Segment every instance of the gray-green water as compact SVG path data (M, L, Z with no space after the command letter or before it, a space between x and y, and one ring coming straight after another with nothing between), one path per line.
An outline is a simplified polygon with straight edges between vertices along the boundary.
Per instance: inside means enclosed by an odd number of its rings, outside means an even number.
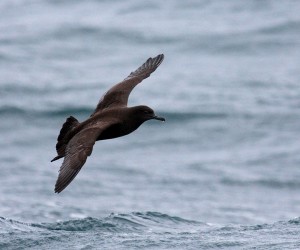
M300 180L300 144L299 140L300 120L300 2L296 1L98 1L39 1L5 0L0 2L0 168L0 249L209 249L214 248L243 249L300 249ZM103 93L111 86L124 78L148 58L160 53L165 53L165 60L155 73L136 88L130 96L129 105L147 104L168 121L164 123L149 121L131 135L113 140L97 142L92 155L80 173L66 190L57 196L53 190L61 162L49 163L55 155L56 138L62 124L70 114L82 121L92 112Z

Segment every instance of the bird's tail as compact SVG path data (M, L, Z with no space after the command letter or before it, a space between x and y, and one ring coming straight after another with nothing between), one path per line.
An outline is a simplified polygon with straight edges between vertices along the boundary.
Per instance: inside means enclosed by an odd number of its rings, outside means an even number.
M79 123L77 119L72 116L70 116L63 125L58 136L57 140L56 149L58 156L57 156L51 160L51 162L61 158L64 157L65 153L65 151L68 141L69 141L68 138L67 134L72 130L79 125Z

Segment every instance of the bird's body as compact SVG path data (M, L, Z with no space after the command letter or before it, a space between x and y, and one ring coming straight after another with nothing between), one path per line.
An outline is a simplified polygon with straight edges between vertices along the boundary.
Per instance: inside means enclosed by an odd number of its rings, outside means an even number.
M148 120L153 119L164 121L164 118L156 116L151 108L143 105L132 107L127 107L128 97L134 87L144 79L148 77L160 64L163 60L164 56L161 54L154 58L150 58L140 67L121 82L112 87L102 98L99 102L96 109L88 119L80 123L77 119L71 116L67 119L63 126L57 139L56 149L58 154L52 161L65 157L64 160L59 172L60 172L55 187L55 192L59 193L69 185L81 169L89 155L91 155L93 147L96 141L117 138L129 134L134 131L144 122Z

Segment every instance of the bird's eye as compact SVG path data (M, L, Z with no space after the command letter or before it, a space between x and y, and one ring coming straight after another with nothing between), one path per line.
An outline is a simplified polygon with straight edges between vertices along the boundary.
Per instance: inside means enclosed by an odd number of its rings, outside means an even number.
M150 114L151 112L147 110L144 110L145 115L146 114Z

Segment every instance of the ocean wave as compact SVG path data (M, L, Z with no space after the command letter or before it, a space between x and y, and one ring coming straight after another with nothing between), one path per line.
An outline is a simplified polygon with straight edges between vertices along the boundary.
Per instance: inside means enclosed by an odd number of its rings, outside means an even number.
M100 38L101 40L104 36L107 40L116 41L121 41L135 43L165 43L176 42L176 38L167 37L163 36L149 36L145 33L136 30L130 29L126 30L115 27L115 28L110 27L108 30L108 28L90 25L84 25L70 25L56 29L51 33L48 34L49 38L61 39L62 40L77 38L81 38L83 36L89 36L94 39Z
M26 223L19 221L11 219L6 218L4 217L0 217L0 235L4 233L8 233L18 231L31 231L32 226L30 223Z
M281 189L284 188L290 189L299 188L300 186L300 182L297 180L286 180L270 179L266 179L246 180L242 180L231 178L222 178L221 180L222 184L224 184L230 186L251 186L256 187L261 186L265 187Z
M33 224L33 226L50 230L79 231L102 230L112 232L123 232L142 231L155 228L155 229L162 228L173 228L181 227L187 225L204 225L204 223L200 223L195 221L186 220L179 217L176 217L156 212L134 212L129 214L112 214L105 218L100 219L89 217L83 219L63 221L64 222L36 224Z
M189 111L185 110L181 111L172 111L156 110L161 116L165 117L168 122L172 122L180 120L188 121L189 120L216 120L232 118L235 119L235 118L247 120L256 119L260 119L269 121L273 120L278 120L279 115L280 116L285 119L291 118L293 119L297 116L299 116L299 114L293 111L287 112L280 114L276 112L269 112L266 119L265 113L262 113L258 110L257 112L223 111L209 111L205 112L199 111ZM35 117L38 118L65 118L71 115L78 116L89 117L92 112L93 112L95 108L94 104L90 106L86 105L74 106L76 105L69 106L57 105L54 107L49 103L44 106L35 106L5 105L0 106L0 115L13 116L17 116L25 119L29 117L30 119Z
M262 28L257 30L258 33L275 34L280 34L291 33L296 34L300 32L300 21L292 20L288 20L288 21L276 24L274 24L268 27Z
M18 221L0 217L0 249L22 249L26 248L35 249L51 249L55 248L80 249L98 249L100 245L104 246L108 249L138 249L146 247L152 249L200 249L208 249L241 247L247 249L272 249L276 246L279 249L294 249L296 243L298 242L300 230L300 218L278 222L252 225L247 225L231 224L227 225L209 224L191 220L180 218L157 212L135 212L126 214L111 214L110 216L100 219L89 217L83 219L62 221L53 223L25 223Z
M267 223L251 225L244 225L234 224L226 225L207 223L194 220L190 220L158 212L135 212L124 214L117 214L113 213L106 217L102 218L87 217L85 218L61 221L50 223L28 223L2 217L0 217L0 235L6 233L47 231L54 232L58 231L71 232L88 232L92 231L99 232L116 233L143 232L190 232L205 231L210 232L214 231L216 234L221 232L246 231L255 231L288 227L299 227L300 223L300 217L288 220L278 221L271 223Z
M41 230L60 231L70 231L74 232L95 231L118 232L123 232L142 231L152 229L158 230L162 229L173 230L184 227L195 227L208 226L204 223L186 219L157 212L134 212L127 214L115 214L113 213L107 217L101 219L90 217L80 219L61 221L53 223L27 223L2 217L0 217L1 233L15 231L37 231Z
M89 106L84 106L78 107L74 106L64 107L60 107L53 109L46 108L40 110L38 109L29 109L25 107L16 106L10 105L0 106L0 115L9 115L16 116L14 115L22 116L27 117L25 116L32 117L56 117L60 118L72 115L74 116L81 115L88 117L93 111L95 107L93 106L87 107ZM165 116L168 121L181 120L206 119L222 119L227 118L230 114L223 112L172 112L156 111L163 116Z
M13 116L18 115L16 116L31 117L29 118L36 117L44 118L47 117L64 117L72 115L87 115L91 114L94 109L93 108L85 107L67 107L63 109L56 109L42 110L32 109L30 110L26 108L15 106L7 106L9 105L0 107L0 115L11 115Z
M32 44L40 44L51 41L60 41L65 42L69 40L74 42L76 41L81 41L83 37L92 41L103 40L104 36L107 41L113 41L116 43L147 44L151 44L155 43L162 44L176 43L179 37L172 37L164 35L159 34L155 35L155 34L150 35L142 30L137 30L133 28L127 28L127 29L116 27L104 27L98 26L91 24L86 24L78 23L76 24L63 24L59 26L53 26L48 30L38 30L30 35L26 34L18 34L17 38L16 36L0 38L0 44L4 45L9 44L17 45ZM83 51L87 51L86 47Z
M88 82L83 85L73 84L69 84L62 86L56 86L34 85L26 85L21 83L13 82L7 82L4 84L0 86L0 94L4 96L7 95L11 95L22 94L22 96L26 96L27 95L31 96L42 95L47 95L45 96L53 95L57 96L60 93L75 92L76 95L78 93L76 92L81 92L82 90L86 90L87 86L87 84L90 90L96 89L97 90L101 87L99 83L99 82L94 81L96 82Z
M225 33L213 33L193 35L192 40L191 37L187 44L184 37L178 37L177 42L182 43L182 48L188 51L203 50L204 52L215 53L221 53L247 54L247 55L255 53L255 52L266 53L275 49L290 48L291 45L297 45L299 41L295 38L300 30L299 21L285 21L287 22L273 23L272 25L250 29L229 31Z

